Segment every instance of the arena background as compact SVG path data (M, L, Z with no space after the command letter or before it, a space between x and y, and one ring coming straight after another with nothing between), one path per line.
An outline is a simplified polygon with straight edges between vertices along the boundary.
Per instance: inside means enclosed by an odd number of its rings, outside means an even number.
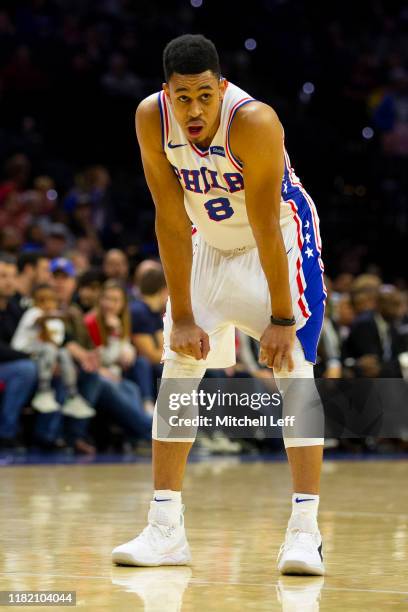
M134 128L134 112L141 99L162 87L162 49L169 40L183 33L201 33L213 40L219 51L224 77L274 107L283 124L292 165L318 207L329 296L315 373L331 392L333 378L356 382L387 378L386 390L407 389L408 350L407 236L408 232L408 7L394 0L316 2L304 0L254 0L247 2L204 0L3 0L0 7L0 464L2 515L0 558L0 605L10 602L6 591L76 591L76 604L86 610L202 611L273 610L287 612L407 609L408 547L407 435L326 436L319 515L326 569L325 577L279 576L275 564L287 525L292 495L290 472L281 439L231 438L218 432L201 431L187 466L183 499L188 536L193 555L193 567L134 568L112 565L111 550L143 530L151 496L151 424L156 379L160 376L160 325L167 292L154 233L154 208L144 180ZM36 285L46 282L59 306L83 402L69 408L60 368L52 371L56 405L46 408L38 381L38 354L14 348L15 334L40 291ZM259 365L257 344L237 333L237 367L215 373L219 378L245 378L244 385L261 385L273 374ZM127 357L103 362L119 334L122 329ZM113 293L128 297L117 317L107 311L106 298ZM23 348L29 337L24 328L19 335Z
M153 207L143 178L134 131L134 111L140 99L162 87L161 52L168 39L185 32L200 32L213 39L219 50L223 74L257 98L274 106L283 123L292 163L318 206L324 240L324 258L328 275L332 278L342 271L355 274L374 269L383 274L386 281L404 283L407 222L407 176L405 163L408 152L407 121L407 10L403 3L379 1L318 3L286 0L253 1L250 7L241 3L187 0L169 2L118 0L91 2L84 0L40 0L4 3L0 15L0 157L4 180L8 177L4 162L17 152L26 154L32 165L24 188L32 188L35 176L46 175L53 179L58 198L53 201L53 218L68 222L70 210L65 197L74 186L76 174L97 163L107 168L111 179L103 197L107 212L103 232L103 247L124 247L135 261L157 251L153 230ZM398 100L396 112L392 100Z

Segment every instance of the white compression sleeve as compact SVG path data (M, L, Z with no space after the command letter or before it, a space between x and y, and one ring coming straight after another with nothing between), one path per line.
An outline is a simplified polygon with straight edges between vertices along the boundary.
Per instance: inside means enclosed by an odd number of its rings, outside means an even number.
M205 365L192 363L186 363L168 359L164 364L162 378L165 379L195 379L195 382L193 383L191 388L198 388L199 384L205 373L206 369ZM195 437L190 438L170 437L167 436L161 437L158 432L158 404L160 397L160 390L159 392L159 396L155 406L153 417L152 434L152 439L168 442L194 442Z
M293 371L282 370L278 372L274 372L275 378L280 389L288 388L291 379L296 386L296 379L314 379L313 364L305 359L303 349L299 341L296 340L293 356L295 366ZM285 448L294 447L312 446L324 444L324 437L298 437L284 436L284 440ZM316 429L320 431L324 431L324 422L314 413L317 425ZM299 402L302 402L302 389L299 382ZM297 406L295 411L301 413L301 406ZM307 391L312 391L312 387L308 388L302 387Z

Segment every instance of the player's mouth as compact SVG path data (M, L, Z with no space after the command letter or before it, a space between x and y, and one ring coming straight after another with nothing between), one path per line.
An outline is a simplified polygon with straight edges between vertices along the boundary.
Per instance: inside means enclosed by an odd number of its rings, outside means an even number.
M202 125L188 125L187 128L189 136L193 138L196 138L200 136L204 128L204 126Z

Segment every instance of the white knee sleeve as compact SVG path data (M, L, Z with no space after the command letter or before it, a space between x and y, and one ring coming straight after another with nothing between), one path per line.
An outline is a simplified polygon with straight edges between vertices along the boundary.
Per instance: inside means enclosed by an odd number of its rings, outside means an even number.
M294 361L294 370L290 372L286 370L282 370L274 373L275 378L278 384L279 388L285 390L290 383L290 379L314 379L313 364L305 359L304 352L299 340L296 341L292 356ZM284 442L285 448L315 446L324 444L324 437L309 437L305 438L301 437L284 437ZM322 424L324 430L324 421Z
M285 437L284 442L285 448L298 447L319 446L324 444L324 438L295 438Z
M198 386L206 371L206 366L201 364L187 363L169 359L165 361L162 376L163 379L196 379L197 381L196 387L198 388ZM152 438L156 440L168 442L194 442L195 437L187 438L160 437L158 434L158 429L157 425L158 419L157 410L157 402L156 402L153 416L152 431Z

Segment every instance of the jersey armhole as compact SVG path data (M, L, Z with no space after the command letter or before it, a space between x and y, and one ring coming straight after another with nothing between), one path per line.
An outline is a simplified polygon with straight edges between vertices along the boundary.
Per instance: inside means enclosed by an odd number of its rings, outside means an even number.
M237 102L231 109L227 125L226 136L226 147L227 154L231 162L238 171L242 172L243 168L243 164L241 160L233 154L232 150L230 146L230 131L233 120L237 112L240 108L246 104L257 100L253 98L247 97Z

